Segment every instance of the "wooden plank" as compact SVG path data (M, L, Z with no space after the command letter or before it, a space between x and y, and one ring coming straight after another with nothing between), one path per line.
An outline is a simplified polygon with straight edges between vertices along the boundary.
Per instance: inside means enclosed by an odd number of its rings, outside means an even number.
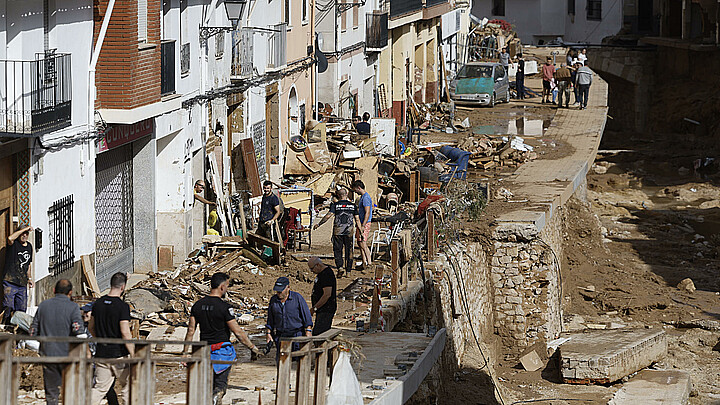
M428 231L427 229L428 253L428 260L431 261L436 258L436 252L435 229L435 218L434 214L429 210L427 213Z
M281 243L276 242L251 232L248 232L247 239L249 244L256 247L265 245L272 249L273 256L273 260L274 264L280 264L281 247Z
M328 344L326 340L319 345L322 351L317 357L315 368L315 372L314 405L325 405L327 392L327 376L328 354Z
M409 200L411 202L417 202L419 198L419 171L411 171L409 178L409 187L410 191Z
M384 270L384 266L379 264L375 266L375 274L373 294L372 299L370 319L370 323L369 327L370 331L376 331L378 328L379 316L380 318L381 302L380 298L381 290L381 286Z
M296 391L296 405L310 405L310 392L311 366L312 358L309 353L299 358L296 376L297 376ZM306 342L308 343L301 344L300 351L306 350L309 351L312 344L311 342Z
M81 255L81 264L83 275L89 286L91 290L93 297L99 297L100 291L92 264L91 260L89 255Z
M398 293L398 278L399 266L399 240L392 240L391 243L391 297L396 297Z
M249 184L250 184L252 195L254 197L260 196L262 192L257 164L255 156L255 152L253 142L251 138L247 138L240 141L246 177Z
M290 372L292 360L291 356L292 348L292 342L288 341L280 341L280 355L277 369L276 388L276 405L289 405L290 389Z

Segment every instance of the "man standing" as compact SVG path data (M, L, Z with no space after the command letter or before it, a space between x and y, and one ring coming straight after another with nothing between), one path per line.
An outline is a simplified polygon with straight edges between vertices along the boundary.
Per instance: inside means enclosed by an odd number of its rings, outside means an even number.
M230 310L230 305L222 299L229 287L229 276L225 273L217 272L211 278L211 290L210 294L199 300L192 306L185 341L192 341L197 324L200 328L200 340L206 342L211 345L211 360L232 361L236 360L236 353L234 347L230 341L230 332L234 333L238 339L256 355L262 355L261 351L251 342L247 334L239 325ZM227 364L213 364L213 405L220 405L227 388L231 365Z
M563 104L563 98L565 101L565 107L568 108L569 103L570 93L569 89L571 84L571 73L569 68L563 63L559 69L554 73L554 77L557 85L558 93L558 108L562 108Z
M60 279L54 287L55 297L45 300L39 305L30 329L30 336L78 336L84 332L83 320L78 305L71 301L72 291L72 283L66 279ZM62 372L65 364L43 364L43 378L47 405L57 405L59 400L60 388L62 384ZM40 346L40 356L67 357L69 352L68 343L56 342L42 342Z
M371 131L371 128L369 123L370 115L368 112L364 112L362 118L362 122L357 123L356 125L356 129L358 133L358 134L365 135L370 135Z
M582 64L580 65L586 66L587 64L587 49L585 48L584 47L578 55L578 61Z
M279 277L273 287L275 294L270 300L268 310L266 329L266 338L268 343L275 341L277 347L276 360L279 359L280 347L278 338L285 337L312 336L312 316L305 300L301 294L290 290L288 277ZM299 345L293 345L293 350L299 349Z
M339 188L335 194L338 201L331 203L329 211L312 229L316 229L329 220L330 216L334 215L334 220L332 240L333 250L336 267L338 268L338 277L343 274L343 267L349 275L353 267L353 251L352 236L355 229L360 230L360 220L357 210L357 206L352 202L348 200L348 191L344 188ZM346 254L343 259L343 249Z
M503 47L500 54L499 55L499 62L503 67L505 71L506 74L510 74L508 69L510 60L510 56L508 52L506 47Z
M34 286L30 272L30 263L33 258L33 249L32 245L28 240L30 231L34 229L29 225L20 227L15 232L8 236L7 241L8 247L6 251L3 282L4 292L4 315L3 320L7 324L11 318L13 313L17 311L25 312L27 308L27 287L32 288Z
M281 217L282 213L280 201L278 197L274 194L272 189L273 185L271 181L265 181L263 184L263 196L262 196L257 233L258 235L263 236L269 239L274 240L272 236L275 225L277 220ZM276 242L281 239L280 235L277 235Z
M313 256L308 259L308 266L312 272L316 274L313 286L311 299L312 307L310 311L311 315L316 314L315 323L312 332L312 336L317 336L328 330L332 327L332 320L337 309L336 294L336 279L332 269L324 264L318 257Z
M552 63L552 58L548 57L545 64L542 67L543 92L542 95L542 103L550 103L550 100L552 88L551 82L554 76L555 67Z
M525 62L522 54L518 54L518 58L517 60L518 66L516 74L516 84L517 98L521 100L525 98L524 76L525 66Z
M351 185L352 190L361 196L358 203L358 214L360 222L360 225L357 230L356 237L361 250L363 265L364 268L369 268L372 260L370 250L368 246L368 242L371 226L373 203L372 199L369 193L366 192L364 183L360 180L355 180Z
M90 334L95 337L100 338L132 339L130 328L130 306L120 298L126 289L127 277L124 273L118 272L111 277L110 292L97 300L93 306L92 315L88 327ZM128 379L130 372L129 364L123 363L104 363L102 359L119 359L134 355L134 347L133 343L115 344L98 343L95 356L97 359L95 373L95 382L91 394L91 405L99 405L102 399L107 393L114 382L119 381L123 386L121 395L125 404L129 404L129 383Z
M593 72L587 65L587 61L586 64L578 69L576 75L576 84L579 88L578 89L580 97L580 109L586 109L587 107L589 95L589 91L592 81Z

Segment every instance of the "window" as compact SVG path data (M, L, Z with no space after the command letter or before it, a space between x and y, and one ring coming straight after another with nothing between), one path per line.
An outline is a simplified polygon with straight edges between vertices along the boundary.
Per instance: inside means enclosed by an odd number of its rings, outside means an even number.
M568 15L575 15L576 13L575 0L568 0Z
M289 27L291 26L291 22L290 18L291 12L291 0L285 0L284 7L284 20L285 24Z
M138 0L137 5L138 36L138 42L147 42L148 38L148 26L147 28L148 21L147 17L148 13L147 4L147 0Z
M307 24L309 22L308 19L308 0L303 0L302 3L302 11L301 9L302 15L302 22L303 24Z
M505 16L505 0L493 0L492 13L492 15L497 16Z
M343 8L341 8L341 30L344 31L347 29L347 14L348 10L343 10Z
M181 59L180 64L181 74L187 74L190 69L190 43L184 43L181 48Z
M48 212L48 217L50 229L49 236L50 251L49 264L49 269L52 275L57 275L73 267L74 262L73 235L73 195L68 196L53 203Z
M600 21L602 18L602 0L587 0L587 20L591 20Z
M225 34L226 33L222 32L215 35L215 54L216 58L222 58L224 51L225 44L224 43L225 38Z
M359 27L359 8L355 7L354 6L351 10L351 11L353 14L353 28L356 29Z

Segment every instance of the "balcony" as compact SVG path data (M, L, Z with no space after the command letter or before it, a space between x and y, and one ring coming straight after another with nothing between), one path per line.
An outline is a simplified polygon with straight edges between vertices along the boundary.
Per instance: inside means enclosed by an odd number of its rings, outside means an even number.
M426 0L426 5L424 6L428 8L430 7L434 7L432 6L443 4L448 2L448 0Z
M269 36L268 41L268 69L276 69L284 67L287 63L286 57L287 37L287 24L285 23L274 25L272 32Z
M394 18L398 17L415 12L423 10L423 0L390 0L390 18Z
M175 46L176 42L173 40L165 40L161 42L161 97L175 93Z
M37 136L70 126L71 122L71 95L72 91L71 74L71 54L62 54L45 53L36 55L36 60L27 61L5 60L0 60L0 77L4 77L4 81L0 86L0 136L27 137Z
M366 52L379 52L388 45L388 12L373 11L372 13L366 13Z

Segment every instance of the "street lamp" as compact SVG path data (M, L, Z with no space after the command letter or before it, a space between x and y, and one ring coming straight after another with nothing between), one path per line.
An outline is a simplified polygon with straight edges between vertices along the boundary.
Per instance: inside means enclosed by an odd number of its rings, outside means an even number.
M200 27L200 39L205 41L210 37L222 32L230 31L234 31L236 26L242 15L244 8L247 3L247 0L224 0L224 4L227 16L231 23L231 27Z

